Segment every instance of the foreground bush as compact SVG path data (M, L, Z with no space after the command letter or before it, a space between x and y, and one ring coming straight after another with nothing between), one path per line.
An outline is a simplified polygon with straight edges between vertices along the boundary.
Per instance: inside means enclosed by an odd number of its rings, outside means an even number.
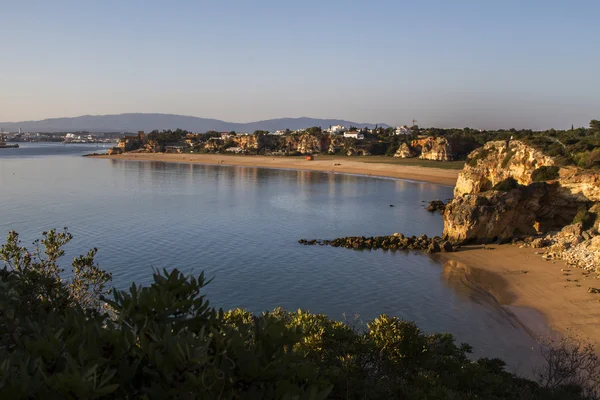
M238 309L226 312L212 308L202 291L207 282L204 276L184 276L179 270L156 272L152 284L145 287L132 285L128 291L113 290L110 297L103 297L110 277L93 264L94 251L73 261L73 278L64 281L57 262L62 254L61 246L70 240L70 234L49 231L41 242L45 249L30 253L18 244L18 235L11 233L8 241L0 250L0 259L6 264L0 272L0 399L39 398L83 399L92 398L127 399L391 399L582 399L581 389L566 378L563 385L554 382L546 388L504 371L504 363L497 359L469 360L470 347L464 344L457 346L450 334L424 335L414 323L383 315L359 329L304 311L290 312L280 309L256 315Z

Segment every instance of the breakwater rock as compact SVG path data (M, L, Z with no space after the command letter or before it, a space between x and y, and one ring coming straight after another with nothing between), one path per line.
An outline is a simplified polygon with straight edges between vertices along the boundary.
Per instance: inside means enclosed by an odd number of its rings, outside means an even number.
M375 249L392 250L422 250L429 253L444 252L453 252L459 247L439 237L428 238L426 234L418 237L414 236L407 237L400 233L396 233L388 236L377 236L373 237L355 236L334 239L332 240L314 240L301 239L297 242L304 245L326 245L334 247L341 247L358 250L371 250Z
M432 212L436 212L436 211L443 215L446 205L443 201L439 200L435 200L430 202L428 206L426 208L427 211Z

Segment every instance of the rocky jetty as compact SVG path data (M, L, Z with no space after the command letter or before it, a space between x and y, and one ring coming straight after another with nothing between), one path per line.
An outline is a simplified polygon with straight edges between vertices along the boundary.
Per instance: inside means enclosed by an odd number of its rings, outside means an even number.
M377 236L373 237L355 236L334 239L332 240L314 240L301 239L297 242L304 245L326 245L334 247L343 247L348 249L363 250L372 250L376 249L391 250L422 250L429 253L444 252L453 252L459 247L439 237L430 238L425 235L408 237L400 233L396 233L389 236Z

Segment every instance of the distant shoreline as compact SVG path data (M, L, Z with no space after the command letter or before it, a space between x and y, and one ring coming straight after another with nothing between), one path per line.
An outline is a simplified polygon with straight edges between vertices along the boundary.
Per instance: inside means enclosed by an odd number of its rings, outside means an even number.
M325 156L317 156L311 161L306 160L302 157L262 156L207 154L175 154L153 153L125 153L118 155L94 155L89 158L97 158L130 161L152 161L174 163L185 163L215 165L258 167L295 170L318 171L334 173L340 173L411 180L451 186L455 185L459 173L458 169L446 169L413 165L406 165L397 163L375 162L366 159L345 157Z

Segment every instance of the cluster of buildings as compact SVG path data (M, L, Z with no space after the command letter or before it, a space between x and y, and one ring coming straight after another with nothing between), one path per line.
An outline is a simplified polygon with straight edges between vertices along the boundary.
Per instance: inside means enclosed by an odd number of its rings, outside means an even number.
M90 134L86 132L68 133L51 133L29 132L23 132L21 128L19 128L18 132L10 132L6 133L0 128L0 136L2 136L6 142L53 142L76 143L109 143L115 140L106 137L102 137Z

